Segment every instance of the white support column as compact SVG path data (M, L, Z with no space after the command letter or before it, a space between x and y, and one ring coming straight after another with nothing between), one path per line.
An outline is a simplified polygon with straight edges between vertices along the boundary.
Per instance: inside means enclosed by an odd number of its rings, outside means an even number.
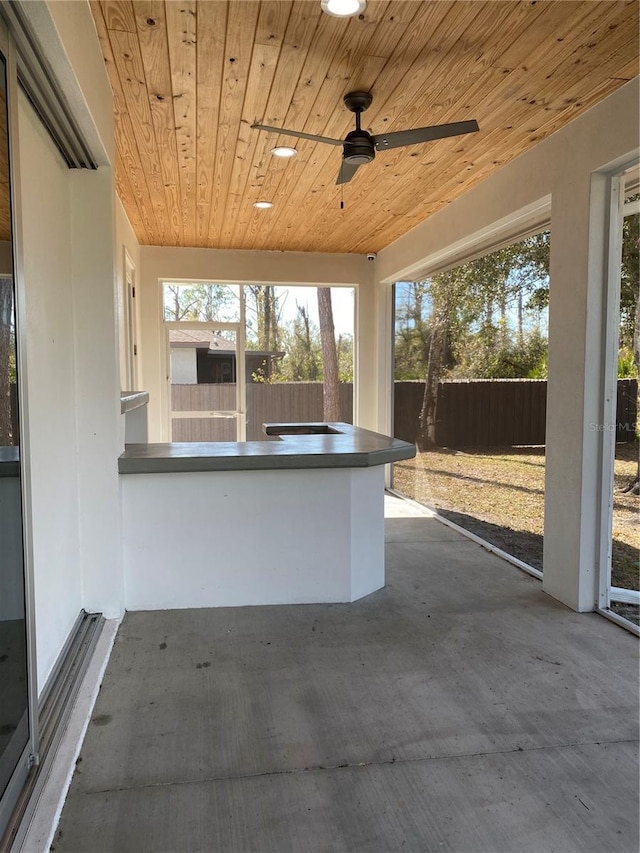
M376 320L377 306L377 296L375 282L375 262L365 261L369 266L363 269L356 296L354 372L356 395L354 402L354 421L358 426L373 430L377 430L377 402L379 389L377 381L376 356L377 336Z
M375 429L382 434L393 435L393 393L394 373L393 352L395 331L392 323L394 314L393 297L393 284L376 282L377 304L377 375L378 395L377 418Z
M598 595L598 532L601 509L601 471L602 433L598 426L602 418L603 361L607 268L610 177L585 173L558 182L553 198L551 233L551 277L549 323L549 375L547 399L544 565L543 589L578 612L595 609Z
M124 607L124 591L119 474L117 468L120 422L120 389L116 308L114 239L114 194L112 171L106 167L93 172L79 170L71 174L72 267L77 411L76 416L77 432L80 556L83 575L83 606L89 611L101 611L107 618L121 617Z

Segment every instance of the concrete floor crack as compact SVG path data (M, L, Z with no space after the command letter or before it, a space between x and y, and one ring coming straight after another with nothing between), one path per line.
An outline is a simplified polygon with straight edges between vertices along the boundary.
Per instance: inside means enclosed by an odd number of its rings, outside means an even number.
M536 746L519 746L502 750L489 750L455 754L422 756L400 759L393 757L385 760L361 762L347 762L330 765L317 764L304 767L222 776L214 776L182 780L162 781L139 785L107 787L82 792L86 795L90 795L188 785L224 782L274 777L316 772L329 772L338 770L359 769L373 767L416 764L422 762L475 758L550 750L578 748L586 746L602 746L638 743L638 738L624 738L617 740L580 741L571 743Z

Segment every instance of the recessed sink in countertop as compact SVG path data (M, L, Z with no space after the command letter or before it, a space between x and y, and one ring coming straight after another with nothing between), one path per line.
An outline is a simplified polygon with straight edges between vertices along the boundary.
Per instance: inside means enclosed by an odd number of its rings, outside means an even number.
M293 436L312 435L341 434L338 430L325 423L302 423L298 424L263 424L264 431L267 435L278 436Z

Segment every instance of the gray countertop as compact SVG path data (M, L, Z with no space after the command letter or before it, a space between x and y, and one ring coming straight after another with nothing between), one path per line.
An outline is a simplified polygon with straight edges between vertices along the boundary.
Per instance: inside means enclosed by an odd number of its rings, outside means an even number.
M413 444L343 423L333 423L327 425L333 432L326 434L298 435L285 435L278 441L133 444L127 445L118 462L119 473L125 474L252 470L329 468L363 468L390 463L415 456L416 450ZM268 429L278 428L277 424L269 424ZM287 424L287 430L293 425Z
M145 391L123 391L120 396L121 406L121 413L124 414L130 411L145 405L149 403L149 393Z

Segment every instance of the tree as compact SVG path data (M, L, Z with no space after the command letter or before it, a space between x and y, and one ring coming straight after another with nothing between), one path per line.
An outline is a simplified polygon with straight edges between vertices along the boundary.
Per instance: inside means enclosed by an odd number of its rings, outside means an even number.
M430 297L432 309L429 328L429 344L423 401L420 413L416 441L419 451L425 451L435 443L436 418L438 385L450 351L450 340L457 321L457 311L459 307L462 279L456 270L436 275L430 282Z
M323 366L323 417L325 421L330 422L340 421L341 417L340 408L338 362L336 346L330 288L326 287L317 287L319 320Z
M621 276L620 311L620 348L635 349L634 342L638 335L638 324L637 311L640 276L640 214L624 217L623 230ZM636 367L640 374L637 357L635 357ZM632 197L636 200L640 195Z
M396 287L394 360L395 380L410 380L424 377L428 360L430 337L429 310L430 306L428 282L397 282Z
M244 292L251 298L246 301L247 321L247 330L252 332L251 336L247 335L247 344L249 348L254 348L268 352L280 350L281 346L281 325L280 321L281 309L281 299L276 293L275 287L270 285L247 285Z
M194 303L186 298L186 290L188 289L181 285L172 285L164 285L164 319L168 321L181 321L190 318Z
M338 336L337 348L339 382L344 383L349 383L353 382L354 353L354 344L352 335L348 334Z
M164 284L164 320L171 321L213 322L223 320L223 315L233 307L233 302L238 298L228 285L220 284L197 283L192 285L172 284Z
M517 332L515 337L499 335L499 340L497 344L481 334L470 336L466 341L458 362L447 373L447 378L458 379L467 379L546 378L548 345L547 339L541 333L539 329L535 328L529 331Z
M285 357L282 363L280 377L286 381L318 381L321 374L321 351L318 328L310 321L308 309L303 305L297 305L296 315L291 322L284 327L282 346L286 353Z
M640 378L640 214L625 217L623 227L620 309L621 318L620 329L620 349L628 348L632 350L636 376ZM627 485L623 492L629 494L640 495L640 441L638 447L638 465L635 479ZM636 398L636 412L640 407L640 396ZM634 200L640 197L634 196Z
M417 444L421 451L434 444L437 419L437 395L438 383L447 371L465 368L466 378L489 375L522 375L522 370L538 370L545 357L545 344L541 342L539 332L528 343L531 350L530 359L515 358L514 347L524 347L525 340L523 296L528 294L530 302L537 292L537 303L530 310L539 311L544 305L545 292L548 297L549 235L545 232L435 276L427 282L430 313L426 327L417 325L415 316L410 325L413 336L419 327L422 340L429 343L425 375L425 388L417 435ZM512 306L517 315L517 343L511 341L507 318ZM420 300L426 298L420 289Z

